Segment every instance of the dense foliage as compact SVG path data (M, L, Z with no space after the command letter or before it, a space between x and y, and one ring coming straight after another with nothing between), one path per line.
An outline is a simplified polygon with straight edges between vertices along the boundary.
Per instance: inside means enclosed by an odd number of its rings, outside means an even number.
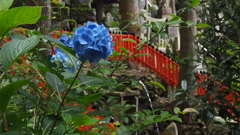
M199 108L202 113L202 119L206 122L211 119L216 115L218 115L225 119L239 119L239 111L236 106L239 106L239 101L238 101L240 85L240 70L239 72L240 64L240 5L239 1L235 0L202 0L199 8L198 15L201 22L209 24L213 28L207 28L199 29L200 32L197 36L197 43L199 56L200 56L205 68L207 69L207 74L209 77L204 79L202 86L207 90L207 95L199 97L202 99L205 99ZM231 134L239 134L239 129L237 123L229 123L232 130ZM233 93L233 97L230 99L224 98L231 93ZM210 102L206 102L208 97L212 96L213 100ZM231 102L232 99L235 102Z

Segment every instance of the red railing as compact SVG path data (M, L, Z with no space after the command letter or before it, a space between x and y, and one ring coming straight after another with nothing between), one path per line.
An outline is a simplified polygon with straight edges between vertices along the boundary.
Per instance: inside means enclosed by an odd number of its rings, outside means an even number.
M128 34L111 34L113 38L113 41L116 42L115 47L115 51L117 51L121 52L123 51L117 47L121 47L120 46L125 48L129 50L129 54L136 52L137 57L132 57L127 60L130 61L136 61L136 63L141 65L147 68L152 72L157 74L160 78L165 80L165 81L169 83L167 84L173 86L177 86L178 82L179 74L179 64L178 64L163 53L155 49L151 46L147 44L144 44L142 50L141 48L138 52L137 49L142 45L138 44L140 43L140 39L135 36ZM136 43L133 42L129 40L125 40L128 39L126 38L133 39ZM147 55L139 55L145 53L152 55L151 56ZM121 59L123 57L118 55L117 59Z

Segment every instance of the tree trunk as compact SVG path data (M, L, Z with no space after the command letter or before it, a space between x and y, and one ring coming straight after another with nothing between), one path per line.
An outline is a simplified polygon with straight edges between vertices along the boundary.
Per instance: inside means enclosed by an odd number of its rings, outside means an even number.
M187 25L182 23L180 29L180 40L181 38L180 47L180 58L182 59L186 59L185 64L182 63L180 69L180 81L179 83L180 85L182 80L186 80L187 82L188 90L187 88L187 93L192 96L196 95L195 94L195 90L190 88L190 87L195 85L193 84L194 75L195 71L194 70L195 63L193 60L195 56L194 48L194 44L196 32L196 27L192 26L193 27L187 27L185 26ZM186 11L180 15L184 21L196 21L196 12L192 9ZM180 3L180 8L183 8L188 6L186 4L188 0L181 0ZM182 109L189 107L189 102L191 102L191 100L188 100L188 102L186 102L181 106L181 110ZM184 116L183 122L184 121L192 120L192 116L188 117L189 116L185 115ZM184 100L186 95L185 96L180 98L180 100ZM190 55L192 56L190 58L186 58ZM189 117L186 119L184 118Z
M132 33L139 37L140 35L140 29L138 21L138 14L139 14L138 7L138 0L120 0L119 5L120 3L120 12L122 25L121 23L120 27L123 31L127 31L128 33ZM132 24L132 23L130 22L134 20L137 20L137 23Z
M162 0L157 0L157 4L158 8L156 17L158 18L162 18Z
M51 28L51 13L50 8L51 10L51 5L50 1L52 0L27 0L28 7L29 6L45 6L42 10L42 16L46 16L49 18L41 21L39 21L38 20L37 25L35 24L27 25L27 28L30 29L36 29L40 27L41 29L41 33L44 34L49 34L48 32ZM48 48L47 49L43 51L46 55L50 55L51 54L51 50L52 49ZM46 48L46 46L44 45L38 45L37 48Z
M38 24L42 29L44 34L46 34L49 32L47 31L51 29L51 13L50 8L51 10L51 5L50 1L52 0L35 0L37 1L31 0L27 0L28 7L29 6L45 6L42 10L42 16L47 16L48 18L48 19L37 22ZM31 29L35 29L39 27L36 25L29 25L28 28Z
M103 2L101 0L97 0L96 3L96 20L99 25L102 24L103 14Z

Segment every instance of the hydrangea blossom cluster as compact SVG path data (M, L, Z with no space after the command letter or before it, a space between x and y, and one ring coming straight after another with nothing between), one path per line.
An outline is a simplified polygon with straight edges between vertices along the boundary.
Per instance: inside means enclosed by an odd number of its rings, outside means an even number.
M109 55L111 55L114 50L113 48L114 42L113 44L112 38L109 33L109 30L103 25L99 25L96 23L88 21L86 26L82 26L77 28L74 33L72 37L71 37L64 35L58 39L62 42L67 46L73 49L76 53L80 61L85 61L89 60L91 64L92 63L96 64L101 60L99 59L104 59L106 60ZM68 60L63 56L54 56L53 54L52 58L52 62L58 58L65 58L65 60ZM54 55L63 55L63 52L58 52L61 49L57 49L55 50L57 53ZM67 66L72 66L69 64L67 64L66 65L67 61L63 61L65 62L64 67Z
M61 62L64 67L68 69L73 73L77 67L78 68L79 68L78 64L79 62L77 61L75 66L74 64L67 55L58 48L56 48L55 51L56 52L53 56L52 54L51 61L51 62L55 62L56 63Z
M114 49L113 48L114 42L113 44L112 38L109 33L109 30L103 25L99 25L95 23L88 21L86 26L80 27L76 29L71 41L70 46L71 47L74 49L78 56L78 59L82 61L90 60L90 63L98 63L102 58L106 60L109 55L111 55Z

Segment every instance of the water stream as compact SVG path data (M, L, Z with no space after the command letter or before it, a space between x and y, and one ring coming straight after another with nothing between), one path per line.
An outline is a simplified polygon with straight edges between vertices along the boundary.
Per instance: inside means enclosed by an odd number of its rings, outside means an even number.
M145 84L140 80L139 82L142 86L146 93L150 104L150 106L152 110L153 111L154 109L152 101L150 97L148 89L147 89ZM160 135L160 133L158 123L155 123L157 130L158 135ZM155 116L155 112L153 112L153 116L154 114Z

